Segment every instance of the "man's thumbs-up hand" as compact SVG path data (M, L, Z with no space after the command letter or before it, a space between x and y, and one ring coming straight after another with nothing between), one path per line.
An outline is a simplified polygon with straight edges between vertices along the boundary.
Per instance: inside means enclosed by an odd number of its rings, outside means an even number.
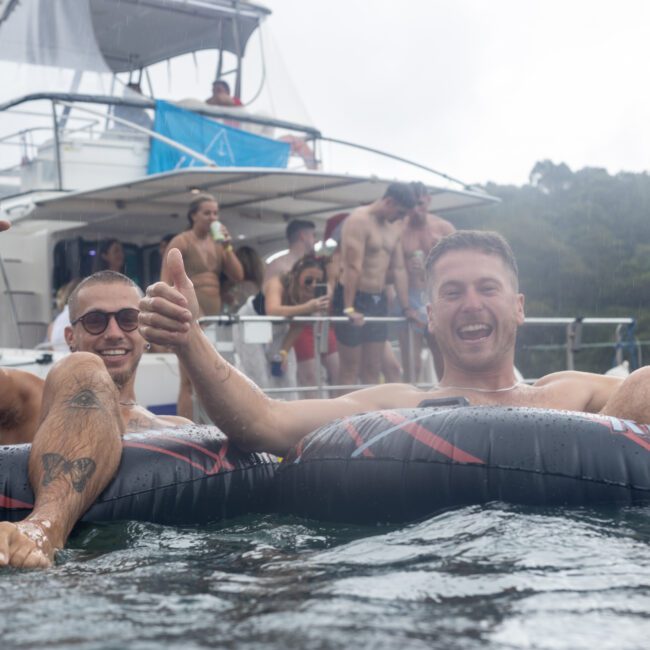
M148 342L174 347L182 345L188 341L188 335L191 325L199 315L199 307L193 285L185 271L182 256L178 249L174 248L167 253L167 264L168 276L171 280L171 285L165 282L158 282L148 288L145 296L140 302L139 331Z

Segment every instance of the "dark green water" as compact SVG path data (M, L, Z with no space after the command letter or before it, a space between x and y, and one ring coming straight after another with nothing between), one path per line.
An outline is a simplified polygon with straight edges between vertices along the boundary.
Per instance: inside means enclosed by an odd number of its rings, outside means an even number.
M497 505L485 508L473 507L448 513L402 528L351 528L276 517L250 517L203 529L183 529L132 523L85 527L75 534L56 568L45 572L0 572L1 617L0 640L1 648L279 648L475 648L614 649L650 647L650 507L621 510L533 510Z

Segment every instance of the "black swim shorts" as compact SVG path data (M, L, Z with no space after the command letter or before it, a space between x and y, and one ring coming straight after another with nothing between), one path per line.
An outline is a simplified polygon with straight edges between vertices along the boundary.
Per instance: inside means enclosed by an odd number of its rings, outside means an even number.
M347 323L333 323L337 340L344 346L355 347L366 342L385 342L388 338L388 330L387 323L367 323L360 327ZM373 316L387 316L387 300L385 292L377 293L368 293L357 291L354 303L355 309L368 317ZM332 315L337 316L347 316L343 313L344 305L343 287L340 283L335 286L332 302Z

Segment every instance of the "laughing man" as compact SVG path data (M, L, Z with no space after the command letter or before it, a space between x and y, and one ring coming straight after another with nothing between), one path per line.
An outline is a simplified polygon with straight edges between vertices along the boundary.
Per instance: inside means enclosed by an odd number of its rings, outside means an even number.
M601 413L644 422L650 422L650 368L642 368L625 379L571 371L558 372L544 377L531 386L517 381L513 371L516 331L524 321L524 296L519 292L516 261L507 242L495 232L459 231L441 240L431 252L426 265L428 300L428 328L439 343L444 362L444 374L437 389L424 391L407 384L386 384L358 391L333 399L286 402L270 399L247 378L218 354L197 323L198 307L193 287L185 272L178 251L170 251L168 260L174 286L158 283L150 287L140 305L140 331L147 340L174 348L181 361L190 371L192 380L210 417L237 444L245 449L270 451L281 454L312 430L339 417L372 410L415 407L425 399L464 396L473 405L525 406Z

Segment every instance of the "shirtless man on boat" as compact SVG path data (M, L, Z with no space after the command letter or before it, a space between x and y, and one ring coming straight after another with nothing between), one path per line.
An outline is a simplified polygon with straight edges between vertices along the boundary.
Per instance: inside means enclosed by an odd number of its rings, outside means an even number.
M158 283L150 287L140 305L140 331L148 341L171 346L188 369L203 404L212 420L238 445L248 450L264 450L282 454L309 432L336 418L373 410L415 407L425 399L464 396L473 405L525 406L601 413L642 422L650 422L650 368L639 369L625 379L573 371L557 372L542 378L532 386L518 382L514 373L514 355L516 330L524 322L524 296L519 292L516 262L506 241L499 234L470 231L459 231L441 240L427 259L428 327L439 343L445 366L439 387L426 392L406 384L385 384L358 391L333 399L286 402L270 399L246 377L219 355L196 322L198 307L192 286L184 271L178 250L170 250L168 260L174 286Z
M340 365L339 378L342 384L353 385L360 379L362 383L370 384L379 383L382 356L388 336L387 323L364 323L364 316L382 317L388 315L386 288L388 276L392 276L400 306L407 317L415 319L418 314L408 306L408 283L400 241L401 229L397 222L403 219L415 205L415 196L410 185L405 183L391 183L382 197L353 211L343 224L341 236L341 248L339 281L334 289L332 300L333 315L348 316L349 323L334 323L339 350Z
M416 312L417 318L411 326L411 339L412 351L408 349L409 338L406 324L399 325L399 340L405 376L417 382L420 374L422 349L425 338L425 332L427 323L426 306L429 300L426 294L425 262L429 252L442 238L454 232L456 228L449 222L428 212L431 197L423 183L415 182L411 184L416 198L416 205L407 215L401 235L401 244L408 281L409 306ZM437 375L442 376L442 364L435 340L432 336L428 344L436 347L433 351ZM411 357L414 361L414 369L410 368Z
M189 423L184 418L158 417L136 403L134 389L136 369L147 344L137 331L138 304L143 292L128 278L118 273L104 271L87 278L74 291L69 300L71 326L66 329L66 339L73 353L55 364L44 381L29 373L8 369L0 369L0 444L32 443L29 465L29 476L35 495L34 509L27 519L17 523L0 522L0 566L29 567L46 567L51 565L55 551L63 546L73 526L102 491L117 470L122 452L121 436L124 432ZM0 230L6 229L0 221Z

